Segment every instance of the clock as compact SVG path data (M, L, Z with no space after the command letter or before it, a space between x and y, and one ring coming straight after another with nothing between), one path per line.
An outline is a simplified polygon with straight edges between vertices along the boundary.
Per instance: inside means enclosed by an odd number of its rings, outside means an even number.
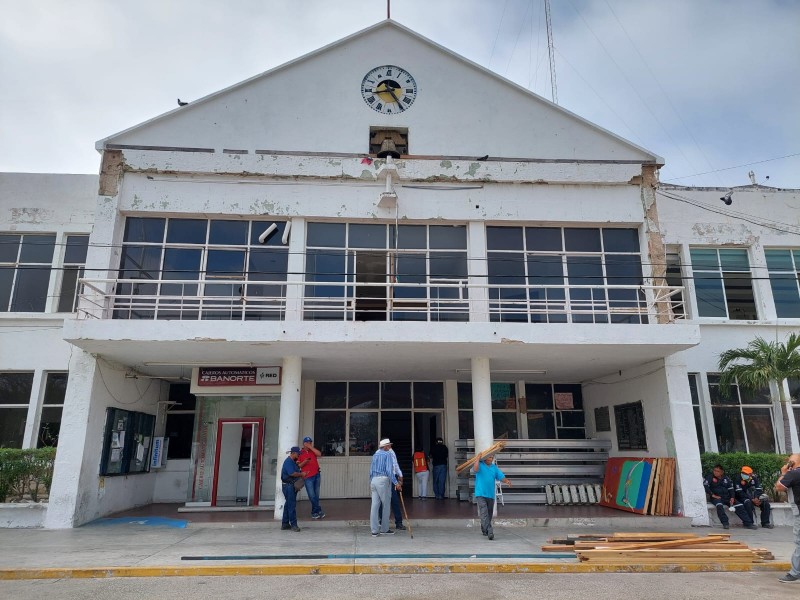
M362 96L367 105L377 112L384 114L396 114L404 112L413 104L417 95L417 85L412 75L402 68L392 65L385 65L374 68L365 75L362 81L361 88Z

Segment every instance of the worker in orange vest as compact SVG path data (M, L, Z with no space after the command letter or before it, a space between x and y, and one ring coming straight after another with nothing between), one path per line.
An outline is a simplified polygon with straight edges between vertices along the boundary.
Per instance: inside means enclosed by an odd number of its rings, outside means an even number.
M429 467L429 457L420 449L416 449L413 455L413 466L418 482L418 499L423 500L427 499L427 495L428 481L430 472Z

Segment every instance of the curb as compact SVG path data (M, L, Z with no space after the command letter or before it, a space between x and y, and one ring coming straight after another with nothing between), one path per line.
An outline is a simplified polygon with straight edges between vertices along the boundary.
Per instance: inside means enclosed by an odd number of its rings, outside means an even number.
M124 577L189 577L234 576L317 575L391 574L502 573L506 574L541 573L559 574L574 573L675 573L789 571L789 562L749 563L726 562L705 564L611 565L576 563L570 564L536 563L501 564L485 563L411 563L384 564L253 565L189 566L172 566L154 567L148 566L73 568L37 568L0 569L0 580L65 579L78 579Z

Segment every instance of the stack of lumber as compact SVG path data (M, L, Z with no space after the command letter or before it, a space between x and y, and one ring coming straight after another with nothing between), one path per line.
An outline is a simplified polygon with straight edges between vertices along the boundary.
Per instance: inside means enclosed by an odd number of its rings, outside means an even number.
M672 516L674 488L675 470L676 459L672 458L655 458L653 462L652 474L647 494L644 514L663 516Z
M506 445L505 441L501 440L501 441L496 442L486 449L478 453L470 459L459 465L456 468L457 474L469 468L482 458L488 455L501 451Z
M563 539L551 539L549 544L541 547L543 552L564 552L574 551L580 561L595 564L616 565L671 564L690 565L716 563L754 564L775 558L766 548L751 548L742 542L730 540L730 534L719 534L704 536L688 533L617 533L609 535L597 535L591 534L571 535Z

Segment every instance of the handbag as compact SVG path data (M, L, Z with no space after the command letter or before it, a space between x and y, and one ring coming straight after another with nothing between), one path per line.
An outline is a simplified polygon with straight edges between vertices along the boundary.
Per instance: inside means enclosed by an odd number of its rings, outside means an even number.
M305 482L304 478L300 477L294 480L293 485L296 492L298 492L302 490L305 486Z

